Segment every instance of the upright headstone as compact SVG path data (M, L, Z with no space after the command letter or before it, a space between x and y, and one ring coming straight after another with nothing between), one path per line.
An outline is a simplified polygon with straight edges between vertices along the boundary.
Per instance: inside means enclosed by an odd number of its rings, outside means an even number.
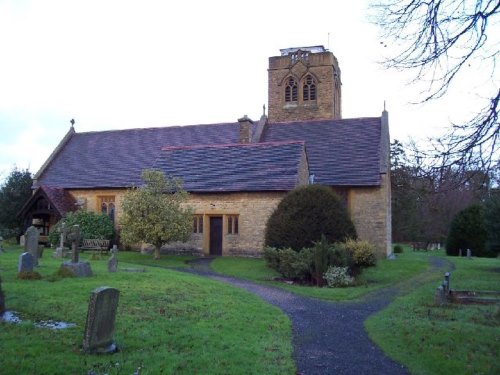
M113 245L113 247L111 250L111 256L109 260L108 261L108 272L116 272L117 270L118 262L117 255L118 249L116 245Z
M113 339L116 315L119 297L119 290L111 287L99 287L92 291L89 302L85 329L83 343L83 351L87 353L94 353L98 354L107 353L112 353L117 351L117 347Z
M34 266L38 265L38 260L39 248L38 250L39 233L36 227L32 226L31 226L26 230L25 237L25 245L24 247L26 252L28 252L32 254L34 259Z
M18 272L32 272L34 267L34 258L32 254L28 252L24 252L19 256L18 267Z
M64 244L65 238L67 233L65 225L65 222L61 222L63 223L59 226L58 231L60 235L60 241L59 245L56 249L54 256L56 258L62 258L64 254Z
M467 249L467 258L471 259L470 258L472 257L472 253L470 249Z
M461 257L462 257L462 250L460 247L459 250L458 256Z

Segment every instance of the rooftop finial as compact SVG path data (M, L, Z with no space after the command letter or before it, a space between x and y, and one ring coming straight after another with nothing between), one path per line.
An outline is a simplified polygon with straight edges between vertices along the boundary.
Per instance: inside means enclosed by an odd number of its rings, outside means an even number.
M74 127L75 121L76 120L72 119L70 121L72 129Z
M266 107L264 103L263 105L263 116L265 116L266 111Z

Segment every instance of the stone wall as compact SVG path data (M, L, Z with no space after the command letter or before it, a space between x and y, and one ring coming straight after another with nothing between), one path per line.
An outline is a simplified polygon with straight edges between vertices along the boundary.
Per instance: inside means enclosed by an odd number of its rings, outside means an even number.
M390 193L390 186L388 174L381 174L381 187L352 188L349 193L348 202L348 208L352 219L355 225L359 239L368 241L376 246L378 258L385 258L391 251L391 217L390 212L391 208Z

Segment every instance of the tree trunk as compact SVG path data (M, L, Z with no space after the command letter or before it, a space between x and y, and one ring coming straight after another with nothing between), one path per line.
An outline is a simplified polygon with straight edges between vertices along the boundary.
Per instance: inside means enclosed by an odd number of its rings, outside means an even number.
M160 253L161 245L155 245L154 252L154 258L155 260L159 260L160 258Z

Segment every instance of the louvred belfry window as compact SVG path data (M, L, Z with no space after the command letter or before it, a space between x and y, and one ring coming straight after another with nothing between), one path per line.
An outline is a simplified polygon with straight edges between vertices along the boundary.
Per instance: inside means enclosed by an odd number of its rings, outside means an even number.
M288 102L296 102L298 97L298 93L297 84L296 80L292 77L290 77L287 81L285 89L285 101Z
M311 101L316 100L316 83L314 79L311 75L307 75L304 81L303 88L303 100L306 101Z

